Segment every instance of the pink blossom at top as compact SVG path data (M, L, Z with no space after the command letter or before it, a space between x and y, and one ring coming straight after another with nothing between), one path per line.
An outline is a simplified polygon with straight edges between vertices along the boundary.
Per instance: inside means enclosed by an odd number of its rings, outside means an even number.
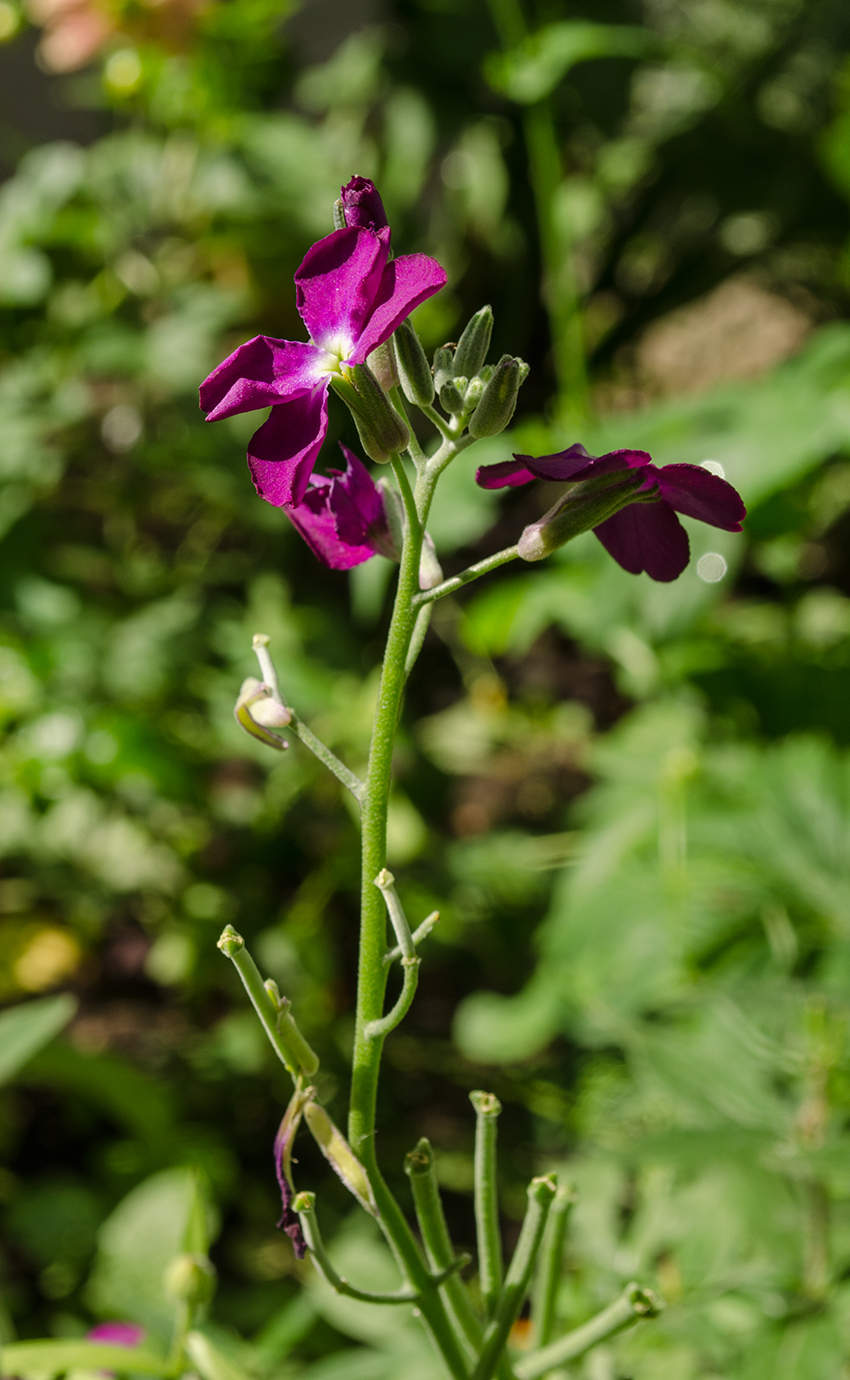
M367 228L377 233L385 229L389 237L389 226L382 200L373 182L369 179L356 175L341 190L341 199L346 226Z
M146 1333L144 1328L132 1323L120 1321L100 1323L88 1331L86 1335L87 1340L129 1347L136 1347L144 1340Z
M512 460L479 468L475 479L482 488L493 489L524 484L536 479L577 482L620 470L641 469L647 480L634 501L592 529L605 548L624 569L636 575L644 571L658 582L670 582L679 576L687 565L690 552L688 536L675 514L679 513L728 531L739 532L747 510L736 490L725 480L699 466L683 463L657 467L646 452L634 450L617 450L598 457L591 456L580 443L559 453L537 458L515 454Z
M258 336L240 346L212 372L200 388L200 403L210 421L272 405L272 413L248 443L248 462L258 494L274 506L296 507L302 502L327 429L327 396L330 380L347 366L364 363L371 352L388 339L414 308L444 286L447 275L436 261L419 253L389 260L388 233L355 226L336 230L312 246L295 275L297 307L310 335L310 342L293 342Z
M396 560L381 493L363 463L344 445L340 445L346 464L345 471L331 470L327 476L312 474L303 502L297 507L288 507L286 511L291 521L319 560L332 569L343 570L359 565L379 553Z

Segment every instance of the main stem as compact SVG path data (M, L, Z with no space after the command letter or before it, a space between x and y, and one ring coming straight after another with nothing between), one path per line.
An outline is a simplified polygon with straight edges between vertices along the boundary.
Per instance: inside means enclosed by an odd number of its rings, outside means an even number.
M394 743L405 681L405 667L416 615L412 602L418 590L421 544L434 487L440 472L462 446L446 439L434 457L422 464L414 497L402 461L395 456L393 465L405 505L406 521L398 584L383 661L367 771L361 799L362 854L360 950L355 1035L348 1128L350 1143L366 1169L380 1215L380 1222L404 1275L419 1295L419 1310L454 1380L466 1380L468 1368L464 1352L441 1297L403 1213L380 1173L375 1148L375 1122L377 1087L385 1030L381 1027L389 965L384 962L387 950L387 922L384 896L374 881L386 866L386 836Z

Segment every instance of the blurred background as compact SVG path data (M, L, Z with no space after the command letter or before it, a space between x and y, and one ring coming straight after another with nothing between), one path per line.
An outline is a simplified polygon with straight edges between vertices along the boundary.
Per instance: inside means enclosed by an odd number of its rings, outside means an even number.
M423 1133L433 1139L457 1247L473 1245L471 1088L499 1094L504 1239L515 1240L528 1175L556 1166L579 1190L558 1309L564 1326L580 1323L634 1276L665 1294L667 1312L576 1368L588 1380L831 1380L850 1375L850 418L850 14L841 0L543 0L520 11L502 0L28 0L0 0L0 702L0 1002L30 1006L0 1061L0 1329L6 1338L81 1335L98 1319L126 1317L167 1336L161 1268L177 1249L196 1171L208 1192L220 1285L209 1328L246 1374L336 1380L429 1380L440 1373L414 1323L327 1296L278 1232L271 1143L289 1088L214 940L231 921L285 992L322 1057L321 1096L343 1120L354 1014L358 830L339 788L297 744L279 758L241 734L231 715L255 630L269 633L287 697L354 768L364 763L391 569L380 557L346 577L320 567L280 513L255 498L243 456L256 416L205 427L197 406L197 383L234 345L257 332L302 339L291 276L352 173L378 181L399 251L427 250L448 268L450 286L415 316L428 349L453 338L485 300L495 308L494 358L507 349L532 363L513 428L449 470L431 525L448 573L510 542L547 497L476 490L472 464L569 445L645 447L658 463L707 461L739 487L751 512L744 537L694 528L692 566L672 587L625 575L589 534L532 570L508 567L438 608L407 702L397 761L390 858L412 921L439 908L411 1017L387 1043L379 1120L382 1165L403 1196L402 1156ZM299 1139L297 1183L316 1189L335 1258L376 1282L388 1263L307 1137ZM353 430L336 408L323 463Z

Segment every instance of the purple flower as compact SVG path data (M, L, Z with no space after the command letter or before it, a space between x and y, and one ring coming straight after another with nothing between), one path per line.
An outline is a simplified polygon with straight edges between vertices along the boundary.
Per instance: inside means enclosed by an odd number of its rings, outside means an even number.
M201 385L200 400L209 421L272 405L272 413L248 443L248 460L257 493L275 506L296 507L304 500L311 474L327 430L327 394L331 377L342 374L345 367L364 363L371 352L388 339L413 309L445 285L446 274L436 261L420 253L389 260L388 229L379 231L353 226L337 230L312 246L295 275L297 308L310 334L310 342L293 342L258 336L237 348Z
M389 226L382 200L371 179L355 176L341 190L342 213L346 226L365 228L378 233L385 229L389 240Z
M739 531L747 510L736 490L724 480L699 466L681 463L657 467L646 452L620 449L598 457L590 456L583 446L577 443L561 453L537 458L516 454L513 460L479 468L476 476L477 484L488 489L521 485L536 479L576 483L627 470L640 470L646 480L629 503L592 529L608 552L626 570L636 575L644 571L657 581L669 582L681 575L689 560L689 537L676 516L677 512L728 531ZM569 505L569 493L556 507ZM534 526L545 527L546 517Z
M317 558L332 569L346 570L362 563L379 553L397 559L391 536L381 493L363 463L344 444L340 445L346 464L345 471L331 470L328 475L312 474L303 502L295 508L287 506L286 513Z
M114 1321L99 1324L88 1331L86 1335L87 1340L129 1347L136 1347L142 1342L146 1334L144 1328L129 1322Z

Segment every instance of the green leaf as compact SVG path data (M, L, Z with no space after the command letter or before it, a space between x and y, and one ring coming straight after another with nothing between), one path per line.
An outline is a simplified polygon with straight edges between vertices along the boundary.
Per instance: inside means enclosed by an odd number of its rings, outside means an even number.
M75 1013L77 1003L68 993L27 1003L0 1013L0 1084L7 1082L40 1049L46 1044L65 1026Z
M485 76L494 89L522 104L534 103L549 95L572 67L590 59L618 56L641 57L653 46L654 40L646 30L631 26L605 25L582 21L564 21L549 25L530 36L518 47L509 53L491 55L485 63Z
M7 1377L34 1377L35 1380L73 1370L89 1370L97 1372L134 1373L167 1376L172 1369L164 1358L147 1349L125 1347L111 1344L68 1339L57 1341L29 1341L4 1346L2 1350L2 1376Z
M186 1337L185 1348L190 1358L203 1380L245 1380L244 1373L232 1364L229 1358L222 1353L205 1334L199 1331L190 1331Z

